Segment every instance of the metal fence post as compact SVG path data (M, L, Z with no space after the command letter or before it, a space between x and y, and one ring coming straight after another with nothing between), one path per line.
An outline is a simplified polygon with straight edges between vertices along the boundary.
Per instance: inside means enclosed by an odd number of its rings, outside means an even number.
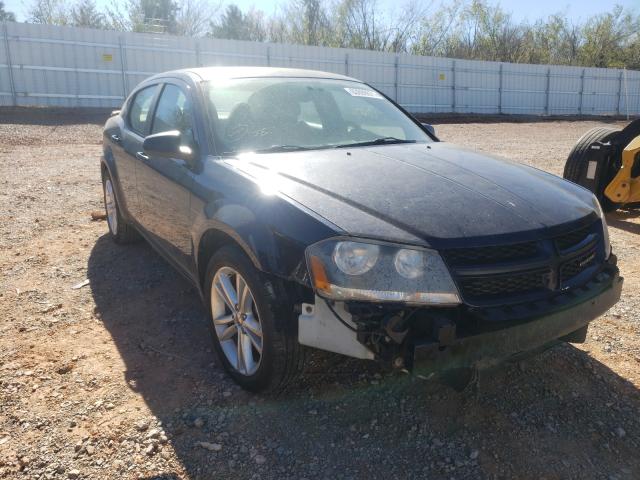
M549 110L550 88L551 68L547 68L546 80L545 101L545 115L549 115Z
M17 97L15 85L14 81L13 68L11 58L11 54L9 46L8 29L6 21L3 21L3 34L4 38L5 52L7 60L7 64L9 79L11 93L12 99L12 105L15 106L17 105Z
M502 102L503 80L503 65L504 64L500 63L499 68L499 78L498 99L498 113L502 115Z
M349 76L349 55L347 52L345 55L345 75Z
M271 55L270 46L267 46L266 55L267 66L271 66Z
M452 62L452 112L455 113L456 109L456 62L454 59Z
M583 109L584 91L585 73L585 69L582 69L580 80L581 82L579 94L580 95L579 102L579 115L583 115Z
M394 99L397 104L398 100L398 79L399 75L398 68L399 58L396 54L394 62Z
M118 38L121 68L122 87L123 93L123 100L126 100L128 94L126 72L126 68L125 49L123 43L122 35L118 37Z
M616 111L616 115L620 116L621 114L621 102L622 98L623 80L623 70L620 70L619 81L618 94L618 98Z

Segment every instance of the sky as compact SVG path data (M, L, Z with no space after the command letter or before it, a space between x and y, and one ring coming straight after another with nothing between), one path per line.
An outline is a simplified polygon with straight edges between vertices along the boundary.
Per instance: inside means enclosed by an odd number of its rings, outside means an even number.
M506 10L512 13L516 20L535 20L562 11L573 21L583 20L589 16L611 10L615 3L640 13L640 0L503 0L489 1L494 4L498 3ZM287 2L284 0L264 0L260 1L252 0L224 0L225 4L234 3L244 10L253 6L264 11L268 14L273 12L280 5ZM19 21L25 21L31 0L4 0L6 10L13 11L17 16ZM398 4L400 0L378 0L378 3L383 11L389 11ZM113 0L97 0L98 5L102 6L111 3Z

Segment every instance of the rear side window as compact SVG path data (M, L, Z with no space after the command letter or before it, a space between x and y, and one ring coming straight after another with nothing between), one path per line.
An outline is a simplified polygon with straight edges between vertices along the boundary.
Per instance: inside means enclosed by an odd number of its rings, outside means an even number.
M131 129L140 135L144 135L147 131L147 123L150 122L150 110L157 86L155 85L141 90L136 94L131 103L128 116Z
M172 84L166 84L158 102L153 123L152 133L158 133L172 130L176 130L180 131L184 139L189 142L194 140L191 109L189 100L185 92L180 88Z

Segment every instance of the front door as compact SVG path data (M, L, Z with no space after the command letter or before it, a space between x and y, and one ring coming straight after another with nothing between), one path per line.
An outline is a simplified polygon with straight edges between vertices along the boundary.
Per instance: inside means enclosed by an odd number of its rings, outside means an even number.
M191 242L189 217L190 213L190 187L193 181L193 172L189 163L182 159L153 157L140 150L136 167L139 197L141 202L141 225L163 249L184 268L189 270L191 266L190 260L192 247ZM174 130L181 131L183 144L192 147L197 151L191 97L188 85L176 80L164 84L154 112L150 134Z
M136 221L140 221L141 211L137 188L136 169L137 158L136 153L142 149L142 143L150 128L152 108L159 85L156 84L139 90L132 99L126 111L126 115L120 132L114 132L111 137L120 187L124 196L123 203L126 210Z

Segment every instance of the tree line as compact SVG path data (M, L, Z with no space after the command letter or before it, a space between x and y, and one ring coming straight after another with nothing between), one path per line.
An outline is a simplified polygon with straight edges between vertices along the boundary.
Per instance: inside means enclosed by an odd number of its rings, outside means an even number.
M377 0L290 0L270 14L254 7L244 11L234 4L223 5L221 0L119 0L102 9L92 0L77 0L73 4L63 0L33 0L28 11L28 22L121 30L256 41L353 48L434 56L519 63L550 64L640 69L640 14L615 5L608 11L573 23L562 10L553 15L533 21L516 21L511 13L486 0L454 0L440 4L414 0L406 0L391 13L383 13ZM13 18L0 1L0 20Z

